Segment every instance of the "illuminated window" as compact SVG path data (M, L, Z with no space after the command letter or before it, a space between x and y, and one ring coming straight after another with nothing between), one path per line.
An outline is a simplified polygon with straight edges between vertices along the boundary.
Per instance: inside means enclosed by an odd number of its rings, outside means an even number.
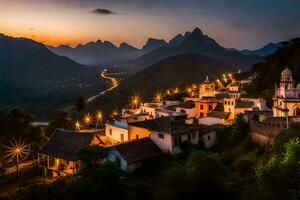
M112 135L112 129L109 129L109 134Z
M123 143L124 139L124 134L121 134L121 140Z

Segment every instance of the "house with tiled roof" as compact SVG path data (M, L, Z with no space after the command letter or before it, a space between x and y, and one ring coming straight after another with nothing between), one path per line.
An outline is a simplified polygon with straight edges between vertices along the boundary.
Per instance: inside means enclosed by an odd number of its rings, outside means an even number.
M138 168L146 161L152 158L158 157L162 154L161 150L158 148L150 138L143 138L141 139L132 141L124 143L123 143L113 146L107 155L107 159L111 161L115 161L120 168L121 169L126 172L130 173L137 169Z
M80 161L77 157L78 150L94 145L100 145L98 146L104 145L97 133L93 131L88 131L84 132L60 129L56 129L50 139L47 143L38 154L38 165L46 174L48 170L54 175L72 175L77 173L80 169L82 165Z
M184 142L194 144L198 144L202 140L204 143L206 148L209 148L215 144L216 140L216 132L208 126L195 124L187 124L185 119L178 119L172 115L167 117L158 118L151 120L147 120L139 122L129 123L128 125L128 129L134 140L134 136L138 139L140 138L149 137L164 153L176 154L181 152L180 146Z

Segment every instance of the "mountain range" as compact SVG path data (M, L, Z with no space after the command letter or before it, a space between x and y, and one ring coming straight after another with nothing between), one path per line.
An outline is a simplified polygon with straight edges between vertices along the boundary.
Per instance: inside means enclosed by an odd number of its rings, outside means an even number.
M68 102L74 102L78 96L85 96L93 94L101 88L105 88L105 84L99 77L99 69L82 65L77 63L66 57L59 56L53 53L42 44L29 39L8 37L4 35L0 35L0 89L1 93L0 102L0 108L15 106L19 106L33 108L32 111L36 108L40 108L48 109L52 106L63 106Z
M255 50L251 50L245 49L240 52L244 54L247 55L253 55L264 56L262 57L269 55L270 55L277 51L277 49L283 46L282 42L277 42L279 43L270 43L263 47L259 49Z
M169 42L168 45L158 48L140 56L140 57L129 62L118 65L118 67L124 69L130 73L135 73L164 59L172 56L184 54L193 53L199 54L223 61L234 69L249 69L252 65L261 61L263 59L259 56L253 55L245 55L240 52L235 52L225 48L220 45L213 39L208 36L203 34L199 28L195 28L192 32L187 32L183 35L178 35Z
M228 64L235 66L237 68L248 68L253 64L261 61L261 57L273 52L280 46L270 45L256 51L244 50L240 51L236 49L230 49L220 46L215 40L208 36L203 34L203 33L199 28L195 28L192 32L187 31L185 34L178 34L173 38L167 42L163 39L149 38L143 47L139 49L124 43L117 47L107 40L103 42L100 40L81 45L81 44L73 48L66 45L57 46L59 47L47 46L50 50L59 55L68 57L79 63L87 65L115 65L123 70L128 71L131 73L136 73L144 68L171 56L189 53L196 53L223 60Z

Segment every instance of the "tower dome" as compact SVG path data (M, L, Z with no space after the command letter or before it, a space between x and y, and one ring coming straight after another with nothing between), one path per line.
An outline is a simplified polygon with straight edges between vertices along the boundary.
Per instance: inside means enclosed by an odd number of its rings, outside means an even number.
M292 71L286 67L283 71L282 70L281 76L290 76L291 78L292 74Z

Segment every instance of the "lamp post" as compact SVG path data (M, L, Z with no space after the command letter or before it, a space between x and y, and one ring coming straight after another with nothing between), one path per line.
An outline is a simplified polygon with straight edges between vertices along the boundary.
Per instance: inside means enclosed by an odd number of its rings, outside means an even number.
M96 115L96 122L95 131L96 133L98 126L100 120L101 123L101 128L102 126L102 117L103 117L101 112L99 111Z
M75 123L75 127L77 131L80 131L80 123L78 121Z
M30 145L26 145L21 139L17 140L19 141L13 140L10 141L10 146L5 146L6 150L7 149L6 153L7 153L4 157L6 158L9 157L11 161L12 160L16 159L16 169L18 176L19 174L19 163L26 159L28 156L30 152Z

